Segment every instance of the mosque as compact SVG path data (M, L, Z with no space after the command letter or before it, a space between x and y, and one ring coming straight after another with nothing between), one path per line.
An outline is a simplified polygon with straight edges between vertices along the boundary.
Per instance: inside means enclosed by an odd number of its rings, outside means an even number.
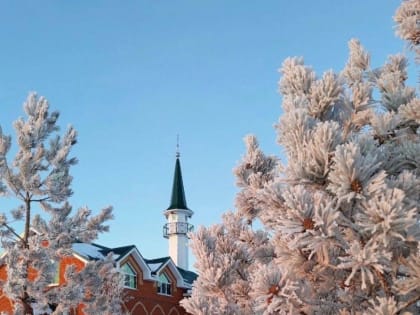
M182 176L179 151L177 150L171 198L169 207L163 213L167 221L163 228L163 237L168 238L169 248L169 256L150 259L144 258L135 245L112 248L97 244L77 243L73 244L73 256L60 262L56 286L65 282L64 274L66 267L71 264L76 266L76 269L81 270L88 261L102 259L112 251L115 258L116 265L124 277L125 293L123 307L123 312L132 315L183 315L188 313L178 304L182 299L190 294L193 282L197 276L194 272L188 270L188 233L194 229L189 220L194 213L187 206ZM0 313L13 314L11 303L6 296L2 295L0 290ZM7 277L5 266L0 266L0 280ZM83 315L82 307L79 306L73 310L71 315ZM39 314L34 310L35 315Z

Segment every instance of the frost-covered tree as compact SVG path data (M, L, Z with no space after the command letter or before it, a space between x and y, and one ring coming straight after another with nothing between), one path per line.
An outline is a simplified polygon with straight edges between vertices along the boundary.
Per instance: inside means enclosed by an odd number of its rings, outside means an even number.
M29 96L24 104L25 118L18 119L14 124L18 146L15 158L9 162L8 155L11 144L11 137L3 134L0 129L0 165L1 193L9 198L14 197L17 201L17 207L11 211L0 215L0 234L1 246L5 252L0 263L7 268L7 280L1 283L2 292L12 301L15 315L33 314L34 310L54 314L63 314L83 303L85 314L119 314L122 288L119 273L115 270L111 256L102 261L88 262L80 272L72 265L65 270L65 284L58 286L51 286L58 272L57 267L59 261L72 254L72 243L76 241L90 242L97 238L98 234L109 230L106 221L112 218L112 207L104 208L98 215L93 215L87 207L78 209L73 215L68 199L72 195L70 167L77 163L77 159L70 156L71 147L76 143L77 134L73 127L69 127L62 137L58 135L58 112L49 112L48 100L33 93Z
M318 77L302 58L287 58L280 69L282 77L279 83L284 113L277 124L278 142L285 150L288 164L283 166L275 157L263 155L254 136L246 137L247 152L235 173L240 191L236 198L236 212L225 214L222 223L208 228L201 227L192 237L192 248L197 260L195 266L199 275L193 286L192 296L181 303L189 313L200 315L223 314L356 314L419 314L420 285L420 102L414 88L407 86L407 59L401 55L390 56L383 67L374 70L370 66L370 56L357 40L350 40L350 57L342 72L336 74L329 71ZM418 49L419 1L404 1L397 13L398 33L411 41L412 48Z
M394 19L397 24L397 34L402 38L408 42L411 48L415 51L418 61L420 57L420 22L419 17L420 13L420 1L416 0L407 0L403 1L401 5L396 12Z

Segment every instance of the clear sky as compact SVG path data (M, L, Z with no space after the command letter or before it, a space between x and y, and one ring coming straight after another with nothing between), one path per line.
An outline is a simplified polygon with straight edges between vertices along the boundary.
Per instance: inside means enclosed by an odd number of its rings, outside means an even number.
M389 54L405 50L404 43L395 37L392 17L400 0L305 0L295 1L275 0L255 1L233 0L153 0L122 1L92 0L0 1L0 124L6 132L12 133L12 121L23 114L21 105L29 91L36 91L49 99L52 108L61 112L60 125L73 124L79 133L79 141L73 153L81 162L72 170L74 195L71 200L74 207L88 205L95 211L111 203L115 208L115 220L111 222L111 232L100 237L99 243L110 246L135 244L147 259L167 255L167 241L162 238L163 210L168 208L175 162L176 135L180 134L181 162L188 205L195 213L191 221L195 226L219 223L222 212L233 208L236 190L232 170L244 154L243 136L255 133L266 153L279 155L282 151L275 143L276 135L273 127L281 113L281 98L277 92L278 68L287 56L301 56L321 74L327 69L341 70L347 59L347 41L356 36L371 53L373 66L380 66Z

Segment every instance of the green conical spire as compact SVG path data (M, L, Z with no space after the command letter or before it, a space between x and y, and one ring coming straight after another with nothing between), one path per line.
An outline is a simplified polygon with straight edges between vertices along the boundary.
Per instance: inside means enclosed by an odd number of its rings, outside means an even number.
M177 152L174 176L172 191L172 193L170 205L167 210L176 209L184 209L189 210L187 206L184 189L182 176L180 163L179 158L179 152Z

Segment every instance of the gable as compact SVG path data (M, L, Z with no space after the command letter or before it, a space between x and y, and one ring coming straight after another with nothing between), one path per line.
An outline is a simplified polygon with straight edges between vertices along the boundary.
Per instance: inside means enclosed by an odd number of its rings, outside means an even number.
M162 258L153 260L146 260L150 266L156 263L156 261L162 260L161 264L160 265L157 269L153 271L153 275L154 273L156 280L154 281L158 281L158 276L163 272L169 273L172 277L171 281L176 284L176 287L185 288L190 288L189 283L185 283L184 279L173 261L170 257L166 257Z
M133 256L129 255L125 258L119 263L121 269L125 264L127 264L133 269L136 274L138 284L143 284L143 271Z
M159 274L164 272L169 274L173 283L178 287L183 288L190 289L197 275L193 272L178 268L170 257L164 257L153 259L145 259L134 245L112 248L105 247L94 243L89 244L85 243L74 243L73 246L74 256L86 263L87 261L92 260L104 259L109 253L112 253L115 260L117 269L120 269L124 263L129 262L132 267L135 268L138 275L139 280L147 280L157 282Z
M124 262L129 261L132 266L140 271L141 271L142 279L147 280L154 280L150 269L142 256L135 246L133 248L124 255L120 257L117 261L117 266L115 266L119 269L124 263Z

